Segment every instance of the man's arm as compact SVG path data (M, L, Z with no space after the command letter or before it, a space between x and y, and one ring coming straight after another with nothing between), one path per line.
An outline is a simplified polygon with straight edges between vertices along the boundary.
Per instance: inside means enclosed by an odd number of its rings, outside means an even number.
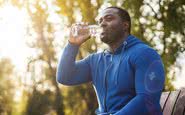
M135 67L135 84L136 96L126 105L119 111L114 115L160 115L160 107L159 102L163 87L164 87L164 83L165 79L164 70L162 62L159 56L154 50L150 49L145 49L135 61L134 63Z
M78 52L78 50L81 45L82 44L90 38L89 36L90 36L89 32L87 28L82 28L87 26L87 24L83 24L84 23L80 24L76 24L71 27L71 31L70 32L68 45L65 48L62 55L58 65L57 72L57 81L62 84L69 85L76 85L91 81L90 70L90 63L89 65L90 55L89 57L77 62L75 60L76 56ZM78 30L78 34L77 36L73 36L73 32L72 31L74 27L77 27L82 29Z
M70 43L68 43L64 50L62 55L59 61L58 67L57 70L57 82L58 82L65 85L76 85L91 81L90 69L89 60L90 56L82 60L75 62L75 59L78 52L79 46L74 45Z

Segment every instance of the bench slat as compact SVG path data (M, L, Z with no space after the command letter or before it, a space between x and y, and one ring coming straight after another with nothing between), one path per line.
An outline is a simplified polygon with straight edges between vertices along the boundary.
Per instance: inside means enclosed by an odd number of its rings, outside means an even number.
M179 95L180 90L179 92L179 90L175 91L171 91L171 92L169 96L165 105L164 104L163 114L166 115L172 115L173 109L177 99Z
M181 91L178 99L177 100L176 105L174 109L174 115L183 115L184 114L185 115L185 113L182 112L185 112L185 89L181 89Z
M163 111L163 109L165 104L169 96L170 92L163 92L160 99L160 104Z

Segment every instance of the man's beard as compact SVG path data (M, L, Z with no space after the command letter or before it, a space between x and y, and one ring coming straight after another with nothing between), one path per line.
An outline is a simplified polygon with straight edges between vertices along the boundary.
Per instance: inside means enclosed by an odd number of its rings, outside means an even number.
M103 37L100 37L102 42L106 43L107 44L112 44L118 41L123 37L124 31L121 30L123 29L118 29L117 31L113 31L104 33L105 34L101 36Z

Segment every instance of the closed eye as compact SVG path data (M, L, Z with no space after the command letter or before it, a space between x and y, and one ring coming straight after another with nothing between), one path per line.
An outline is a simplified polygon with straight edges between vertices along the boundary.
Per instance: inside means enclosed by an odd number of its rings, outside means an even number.
M108 21L108 22L113 20L114 18L114 16L112 15L107 15L103 17L98 20L98 24L101 24L103 20Z
M107 21L109 21L113 20L113 16L109 15L105 17L106 22Z

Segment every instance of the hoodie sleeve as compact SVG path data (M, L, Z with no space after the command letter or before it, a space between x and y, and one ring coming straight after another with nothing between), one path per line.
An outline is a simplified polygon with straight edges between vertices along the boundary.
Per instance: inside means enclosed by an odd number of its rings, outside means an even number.
M57 69L56 78L57 76L57 82L58 82L65 85L78 85L86 82L90 82L91 80L90 70L90 66L89 62L90 56L79 61L75 61L75 59L79 49L79 47L72 44L68 43L66 47L65 47L61 57L59 61L59 63Z
M160 98L164 85L165 78L163 65L161 60L160 57L155 50L148 48L140 52L139 55L139 56L135 58L134 62L135 76L135 84L136 96L126 105L119 111L116 113L114 114L117 115L160 115L162 114L159 102L160 100Z

